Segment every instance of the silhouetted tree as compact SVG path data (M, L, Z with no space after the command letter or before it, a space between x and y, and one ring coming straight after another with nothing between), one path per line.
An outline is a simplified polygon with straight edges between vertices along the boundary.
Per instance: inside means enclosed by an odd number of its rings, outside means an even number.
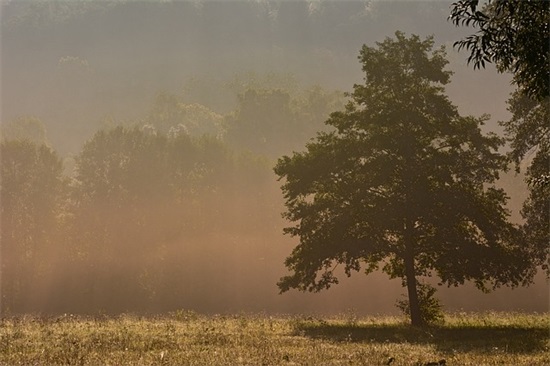
M548 264L550 256L549 242L550 234L549 220L550 202L550 129L549 125L550 85L550 5L549 1L497 0L489 0L482 7L477 0L460 0L453 4L450 19L457 25L471 25L479 29L476 33L454 43L460 49L465 48L471 52L467 62L473 62L475 68L485 67L485 62L494 62L498 71L512 73L514 82L518 88L508 102L512 118L508 121L502 123L512 148L509 155L516 165L518 172L520 162L526 157L533 158L526 172L530 195L524 206L522 213L526 221L523 230L531 249L531 258L533 265L542 265L550 276Z
M529 195L523 206L522 212L525 222L522 228L524 237L527 238L533 266L542 266L546 271L547 276L550 276L550 269L549 265L550 257L550 133L550 98L542 102L538 102L516 90L508 102L512 117L509 121L501 122L511 143L510 157L516 165L516 170L519 171L521 162L526 159L530 162L526 170L526 177L529 189Z
M444 49L433 50L433 38L422 40L417 36L407 37L398 31L395 39L387 39L373 47L364 46L360 53L365 79L365 85L355 85L351 101L344 112L333 113L327 123L337 131L319 133L314 141L307 145L307 151L280 158L274 172L284 181L283 189L287 210L285 217L296 224L285 229L286 234L299 237L300 241L284 264L293 272L277 283L282 292L294 288L304 291L319 291L339 282L334 271L341 264L347 276L363 267L367 274L380 268L392 278L401 278L407 289L412 325L424 324L419 305L417 276L438 276L443 284L456 286L472 280L481 291L507 284L513 286L530 282L533 274L525 263L525 256L517 239L517 230L508 220L505 192L492 186L500 170L506 167L506 159L496 151L504 141L493 134L482 135L480 127L487 118L461 117L443 92L452 72L443 70L447 62Z

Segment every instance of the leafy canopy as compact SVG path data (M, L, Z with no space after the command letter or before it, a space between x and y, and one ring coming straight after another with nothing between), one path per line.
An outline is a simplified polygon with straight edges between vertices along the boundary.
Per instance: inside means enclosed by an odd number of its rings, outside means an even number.
M522 215L525 221L522 227L523 237L527 239L531 250L530 255L535 266L540 266L546 270L546 275L550 276L550 228L550 126L548 122L550 118L550 99L539 103L516 90L508 102L510 111L512 115L511 119L501 123L505 129L505 133L509 138L511 150L508 155L516 165L516 169L519 173L521 161L527 160L529 164L526 170L526 178L529 185L529 195L523 206Z
M549 97L550 71L550 7L548 1L504 0L488 0L481 7L478 0L460 0L452 5L450 18L456 26L473 26L478 28L478 32L454 43L460 49L464 49L471 51L467 62L473 62L474 68L485 67L485 63L493 62L500 72L510 71L513 75L513 82L527 95L534 99L540 100Z
M550 276L549 260L550 256L549 242L550 238L549 220L550 204L550 134L549 119L550 97L550 6L548 1L500 0L488 0L482 5L476 0L460 0L453 4L450 18L455 25L467 26L472 25L479 29L476 33L456 42L459 50L463 48L471 52L467 62L473 62L475 68L485 67L485 62L494 62L500 72L511 72L518 88L508 102L512 118L508 121L502 123L511 148L509 155L519 172L520 162L526 158L530 160L526 175L529 186L529 196L523 207L522 214L525 219L522 231L529 244L532 265L541 265Z

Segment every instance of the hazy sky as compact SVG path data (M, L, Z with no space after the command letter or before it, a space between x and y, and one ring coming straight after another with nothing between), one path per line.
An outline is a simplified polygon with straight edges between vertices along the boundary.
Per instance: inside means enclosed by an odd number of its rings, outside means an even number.
M447 45L450 67L455 73L452 84L447 89L452 101L459 106L462 113L475 114L490 113L495 121L507 117L505 102L511 89L508 76L496 73L493 69L476 71L466 65L467 53L456 53L451 44L472 30L457 28L448 20L450 1L404 1L382 0L358 1L268 1L264 0L230 1L31 1L2 1L1 72L2 123L22 115L35 115L46 124L50 138L55 142L72 137L76 142L60 149L64 153L77 151L84 136L88 137L97 127L100 119L110 115L119 119L139 117L158 91L181 92L187 79L194 78L222 82L229 80L237 73L245 72L292 74L303 85L319 84L327 88L351 90L353 84L362 82L362 72L357 57L362 44L373 45L399 30L424 36L433 35L437 45Z

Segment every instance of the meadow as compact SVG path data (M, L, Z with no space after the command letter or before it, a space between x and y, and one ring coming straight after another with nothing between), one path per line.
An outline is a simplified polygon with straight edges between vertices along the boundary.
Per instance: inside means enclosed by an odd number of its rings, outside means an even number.
M448 365L550 365L550 314L494 313L462 313L446 314L444 324L423 329L409 327L404 318L387 316L359 317L351 313L328 318L312 316L272 316L261 314L217 315L204 315L182 310L164 316L148 317L133 315L85 317L66 315L58 317L22 316L6 317L0 321L0 365L288 365L385 365L392 356L392 366L409 365L422 365L444 359Z

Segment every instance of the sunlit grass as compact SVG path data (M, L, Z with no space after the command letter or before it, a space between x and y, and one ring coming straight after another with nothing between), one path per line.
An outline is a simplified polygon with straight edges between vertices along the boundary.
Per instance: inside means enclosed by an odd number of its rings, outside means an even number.
M445 325L424 329L410 328L401 317L369 317L359 318L350 314L330 318L256 315L204 316L189 311L180 311L163 317L148 318L126 315L114 318L83 318L71 316L48 318L30 316L6 318L0 322L0 364L5 365L270 365L382 365L391 357L395 358L393 365L419 365L426 362L445 359L448 365L550 365L550 318L549 314L494 313L472 314L459 313L446 316Z

